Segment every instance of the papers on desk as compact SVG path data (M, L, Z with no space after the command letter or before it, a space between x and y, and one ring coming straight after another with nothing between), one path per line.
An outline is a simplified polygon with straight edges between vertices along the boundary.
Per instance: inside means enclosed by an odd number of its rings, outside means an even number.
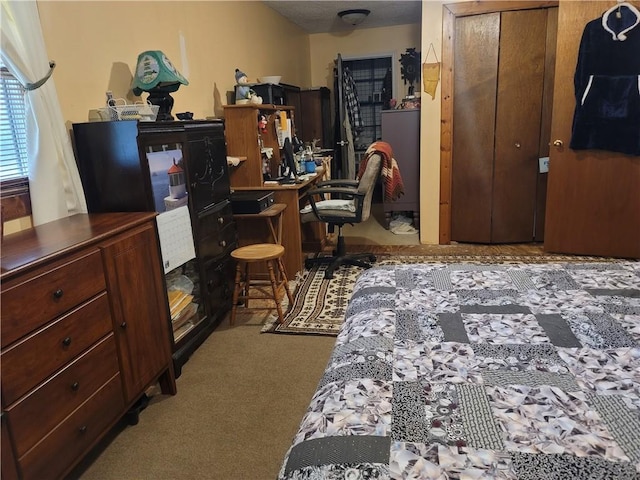
M298 176L299 179L303 180L307 180L315 177L318 174L315 172L313 173L309 173L303 174Z
M311 173L301 174L297 176L297 181L292 178L280 178L279 180L273 179L275 180L267 180L263 181L263 186L272 186L276 185L287 186L298 184L304 182L313 178L318 175L318 172Z
M192 259L195 258L195 251L194 242L189 213L188 206L183 206L160 214L156 218L161 249L163 266L165 274Z

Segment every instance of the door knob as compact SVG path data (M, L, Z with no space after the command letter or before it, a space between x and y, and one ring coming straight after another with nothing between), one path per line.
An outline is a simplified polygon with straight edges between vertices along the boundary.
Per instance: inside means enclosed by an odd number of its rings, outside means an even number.
M558 139L553 142L553 146L560 148L563 147L563 141Z

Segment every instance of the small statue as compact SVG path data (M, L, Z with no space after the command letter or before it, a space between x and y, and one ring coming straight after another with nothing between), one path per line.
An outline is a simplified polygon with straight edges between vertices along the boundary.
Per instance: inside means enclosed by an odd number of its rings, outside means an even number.
M263 101L262 97L257 95L253 90L251 90L250 95L249 102L252 104L261 104L264 102Z
M255 91L250 88L247 75L238 69L235 69L235 77L237 85L236 90L236 103L243 103L262 104L262 97L258 96Z
M267 118L264 114L260 114L259 116L258 123L259 131L263 134L267 132Z
M236 102L239 100L249 100L251 88L247 85L248 81L247 75L238 69L235 69L235 77L237 86L236 89Z

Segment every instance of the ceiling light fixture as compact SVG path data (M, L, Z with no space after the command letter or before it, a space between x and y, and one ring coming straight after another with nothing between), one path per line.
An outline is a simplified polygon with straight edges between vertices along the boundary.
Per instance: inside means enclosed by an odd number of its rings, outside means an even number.
M338 16L346 23L350 25L355 26L363 22L371 12L367 9L350 9L338 12Z

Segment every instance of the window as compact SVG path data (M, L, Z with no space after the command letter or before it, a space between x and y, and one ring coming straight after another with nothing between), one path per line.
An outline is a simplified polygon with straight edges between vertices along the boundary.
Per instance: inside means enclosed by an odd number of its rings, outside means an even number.
M355 81L364 129L355 141L356 157L359 152L363 153L371 143L381 138L381 112L385 107L382 93L387 75L392 70L391 57L379 57L350 60L343 60L343 66L348 67ZM393 91L390 84L388 90Z
M26 124L26 112L23 88L14 76L0 62L0 202L2 206L2 221L10 220L31 215L31 205L29 193Z
M11 73L0 63L0 181L26 178L28 174L26 131L24 89Z

